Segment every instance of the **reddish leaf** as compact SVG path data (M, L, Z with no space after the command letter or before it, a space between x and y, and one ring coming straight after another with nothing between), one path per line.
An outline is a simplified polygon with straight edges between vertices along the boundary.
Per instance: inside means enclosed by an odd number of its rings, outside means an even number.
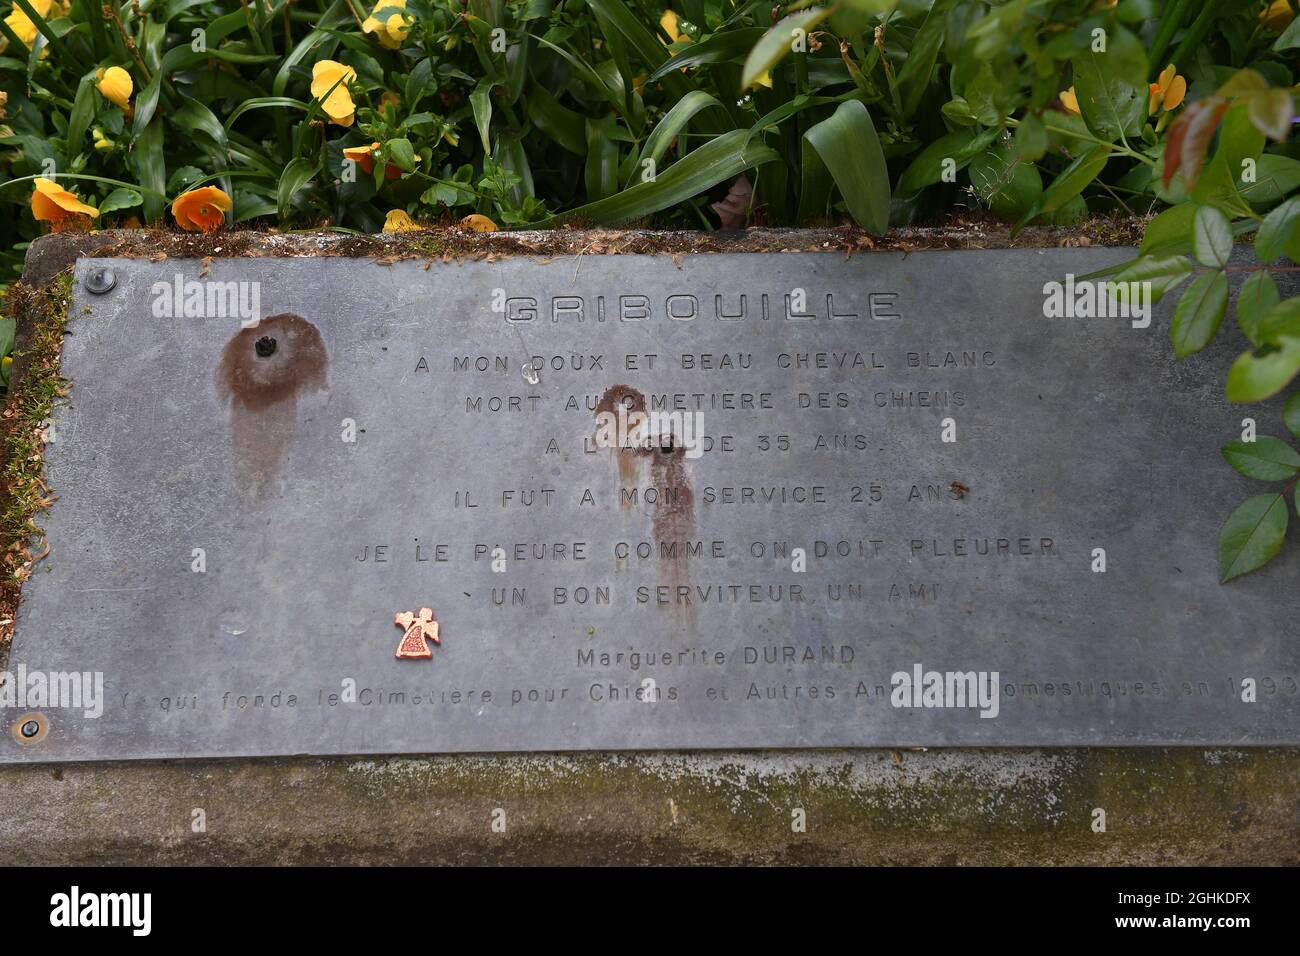
M1189 189L1194 187L1199 177L1210 142L1229 106L1228 101L1216 96L1204 98L1188 105L1169 128L1166 144L1163 181L1167 189L1176 174L1181 173Z

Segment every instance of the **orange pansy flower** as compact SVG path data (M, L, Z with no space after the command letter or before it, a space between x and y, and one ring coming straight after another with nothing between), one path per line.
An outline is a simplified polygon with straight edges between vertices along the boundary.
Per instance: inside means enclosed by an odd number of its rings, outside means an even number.
M461 227L476 232L491 232L498 231L497 225L489 218L480 214L472 214L463 218L460 222Z
M220 188L213 186L206 186L184 192L173 201L171 209L177 224L185 231L199 231L208 234L220 228L224 221L225 213L232 209L233 204L229 196Z
M1160 74L1157 82L1149 85L1149 115L1153 115L1163 106L1164 110L1171 111L1183 102L1187 89L1186 79L1177 73L1174 65L1170 64Z
M71 192L62 188L55 182L46 178L35 178L34 183L35 188L31 198L31 205L33 216L37 221L49 221L57 231L68 220L83 216L96 217L99 213L97 209L82 202Z
M354 162L367 174L372 172L374 155L380 150L381 144L376 141L367 146L349 147L343 149L343 157ZM388 163L385 169L385 178L390 179L400 178L402 170L394 164Z

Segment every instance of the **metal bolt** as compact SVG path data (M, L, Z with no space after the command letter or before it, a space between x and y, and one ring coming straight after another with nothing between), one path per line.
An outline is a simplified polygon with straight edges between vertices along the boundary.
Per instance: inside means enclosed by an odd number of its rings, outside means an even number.
M257 355L264 358L272 355L276 350L277 346L277 342L275 338L268 336L263 336L255 342L255 350Z
M37 736L40 730L40 724L35 720L28 720L22 724L20 731L23 737L30 738Z
M112 271L106 268L98 268L91 271L86 277L84 284L85 288L93 294L105 294L116 286L116 276Z

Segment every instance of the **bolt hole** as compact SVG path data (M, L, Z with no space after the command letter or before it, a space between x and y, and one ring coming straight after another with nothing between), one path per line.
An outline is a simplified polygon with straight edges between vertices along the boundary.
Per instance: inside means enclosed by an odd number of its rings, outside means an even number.
M12 726L11 733L14 739L20 744L29 745L40 743L46 736L49 724L45 716L39 713L32 712L19 716Z
M264 358L272 355L276 350L277 346L277 342L275 338L268 336L263 336L255 342L255 350L257 355Z

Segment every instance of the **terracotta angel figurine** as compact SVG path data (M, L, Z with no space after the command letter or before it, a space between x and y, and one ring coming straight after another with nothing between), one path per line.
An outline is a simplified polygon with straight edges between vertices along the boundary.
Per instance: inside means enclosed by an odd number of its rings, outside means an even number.
M428 659L432 657L432 651L426 639L432 640L434 644L440 644L439 635L439 624L434 620L433 609L425 607L419 610L418 615L410 612L400 612L395 615L395 624L404 629L404 635L400 642L395 655L397 659Z

